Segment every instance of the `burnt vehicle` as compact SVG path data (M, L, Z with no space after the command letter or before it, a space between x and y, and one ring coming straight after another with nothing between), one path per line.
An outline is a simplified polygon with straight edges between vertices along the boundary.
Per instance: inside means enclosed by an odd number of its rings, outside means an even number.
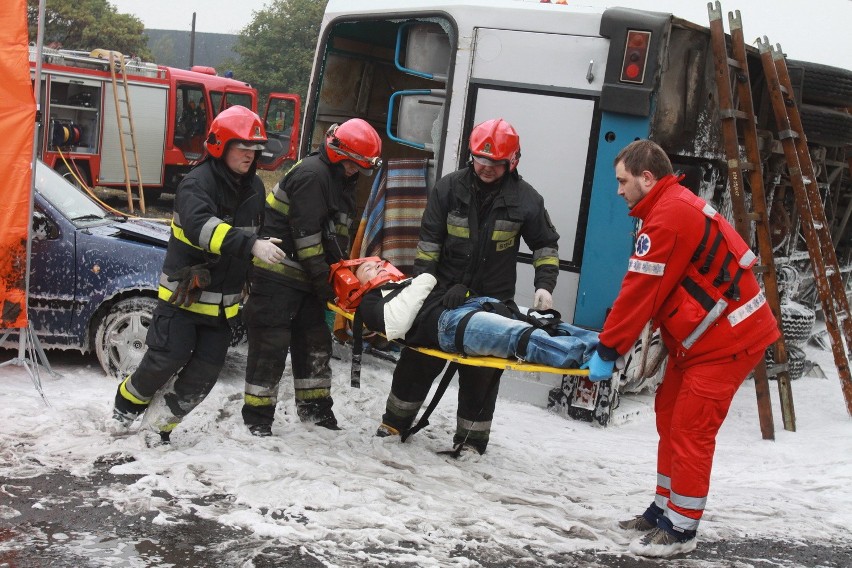
M29 320L43 347L95 352L100 363L108 375L121 378L135 369L146 349L145 337L157 299L158 280L169 236L169 227L155 222L129 218L110 212L39 160L35 173L35 188L29 294Z

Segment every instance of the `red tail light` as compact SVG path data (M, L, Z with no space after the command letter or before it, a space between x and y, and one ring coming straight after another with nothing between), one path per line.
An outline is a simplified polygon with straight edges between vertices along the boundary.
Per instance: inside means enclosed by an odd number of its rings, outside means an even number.
M620 81L632 83L643 83L648 55L651 32L645 31L628 30Z

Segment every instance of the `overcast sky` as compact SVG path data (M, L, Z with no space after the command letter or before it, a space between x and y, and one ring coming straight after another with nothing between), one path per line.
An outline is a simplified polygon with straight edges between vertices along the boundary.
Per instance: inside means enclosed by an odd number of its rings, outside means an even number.
M721 4L724 11L741 10L745 36L748 43L765 34L773 44L779 43L790 58L807 60L852 69L852 34L849 29L852 18L852 0L819 0L812 2L804 0L726 0ZM252 20L253 12L264 8L272 0L109 0L120 12L134 14L142 20L146 27L154 29L191 29L192 13L196 11L196 30L200 32L225 33L237 33ZM568 4L598 6L602 7L624 5L636 8L671 12L678 16L702 25L708 25L707 4L704 0L576 0L571 0Z

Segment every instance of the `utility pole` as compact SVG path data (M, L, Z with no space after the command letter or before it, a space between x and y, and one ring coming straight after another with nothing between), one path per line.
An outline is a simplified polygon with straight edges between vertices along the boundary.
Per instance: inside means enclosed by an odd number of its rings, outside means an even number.
M190 70L194 65L195 36L196 12L193 12L192 17L191 31L190 38L190 45L189 66Z

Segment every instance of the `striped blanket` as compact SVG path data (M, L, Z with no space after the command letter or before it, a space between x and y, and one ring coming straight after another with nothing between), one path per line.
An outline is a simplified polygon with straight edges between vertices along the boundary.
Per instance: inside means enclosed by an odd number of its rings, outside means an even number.
M389 261L405 274L411 275L413 268L422 215L426 205L427 189L427 161L423 159L391 159L375 180L352 244L350 259L378 256ZM345 343L349 338L348 321L339 315L335 319L333 330L336 337Z
M426 181L427 164L425 159L396 159L388 161L385 174L374 185L366 205L361 223L364 227L363 234L359 247L353 246L352 251L357 257L378 256L387 260L406 274L410 274L413 268L422 215L426 205L427 190Z

